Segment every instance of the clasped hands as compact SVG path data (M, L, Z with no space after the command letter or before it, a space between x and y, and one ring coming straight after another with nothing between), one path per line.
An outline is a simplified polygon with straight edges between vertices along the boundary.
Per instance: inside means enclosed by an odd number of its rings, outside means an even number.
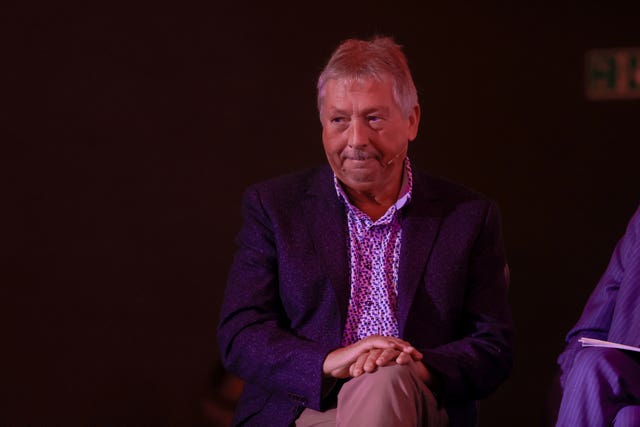
M395 364L407 365L413 364L422 380L428 383L430 375L422 361L423 355L408 342L395 337L372 335L350 345L336 349L327 355L323 364L323 372L326 376L337 378L357 377L365 373L371 373L384 366Z

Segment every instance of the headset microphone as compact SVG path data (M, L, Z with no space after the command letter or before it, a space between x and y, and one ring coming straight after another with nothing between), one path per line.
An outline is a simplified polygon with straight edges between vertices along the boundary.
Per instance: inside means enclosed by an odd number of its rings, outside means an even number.
M396 160L401 156L405 155L407 153L408 145L408 143L402 150L395 155L388 161L383 164L385 168L389 166Z

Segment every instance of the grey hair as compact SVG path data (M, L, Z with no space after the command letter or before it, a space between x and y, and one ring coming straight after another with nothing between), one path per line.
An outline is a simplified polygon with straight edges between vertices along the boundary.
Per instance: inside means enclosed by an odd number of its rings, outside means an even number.
M418 103L417 92L408 65L407 60L400 46L391 37L375 37L371 40L349 39L344 41L336 48L318 79L317 86L317 104L319 112L322 113L322 105L325 93L325 87L328 81L334 79L347 79L360 80L366 78L373 78L381 82L386 78L391 77L394 99L405 117L408 117L412 110Z

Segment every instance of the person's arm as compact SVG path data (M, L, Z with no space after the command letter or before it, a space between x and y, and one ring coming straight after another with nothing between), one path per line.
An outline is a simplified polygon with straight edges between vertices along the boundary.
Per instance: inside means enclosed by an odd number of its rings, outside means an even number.
M420 349L424 355L423 361L435 382L433 390L445 403L483 398L496 389L509 375L513 362L512 348L513 334L513 327L507 295L508 285L508 272L502 239L500 215L496 205L490 204L486 209L484 221L470 250L463 310L459 322L460 339L435 348Z
M581 348L578 338L585 337L607 340L612 320L619 288L628 264L629 256L638 245L638 237L640 229L640 207L628 224L626 232L617 244L606 270L591 294L577 323L566 336L567 345L558 359L562 372L560 379L562 386L571 367L576 354Z
M246 381L262 388L266 391L278 392L289 396L298 403L302 402L308 406L318 409L320 405L323 376L322 367L325 357L333 348L297 335L287 327L288 322L279 292L279 268L275 234L271 220L262 205L260 194L254 187L244 192L242 205L243 223L237 239L238 246L230 271L221 312L221 318L218 330L218 342L223 364L227 369Z

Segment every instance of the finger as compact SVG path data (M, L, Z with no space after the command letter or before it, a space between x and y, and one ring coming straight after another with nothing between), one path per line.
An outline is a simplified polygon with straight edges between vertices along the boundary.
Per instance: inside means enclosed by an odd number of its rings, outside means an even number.
M417 358L421 358L422 354L414 347L407 341L398 338L391 340L392 347L406 353L409 353L412 357Z
M355 363L349 366L349 376L353 378L354 378L360 375L362 372L356 369L355 364Z
M376 362L384 350L376 349L370 351L364 363L364 371L369 373L374 372L377 368L378 366Z
M385 366L392 363L395 363L397 357L401 356L405 353L400 352L400 351L393 348L389 348L382 351L376 360L377 366Z
M362 353L349 368L349 372L352 377L356 377L364 373L364 365L367 359L369 354L367 353Z
M407 347L404 352L408 354L414 360L422 360L423 356L424 357L422 353L413 347Z
M423 354L412 346L408 346L408 347L403 348L403 353L404 353L408 355L414 360L419 361L417 360L422 360L423 356Z
M413 348L413 347L410 342L407 341L400 338L394 337L384 337L390 344L401 349L409 348Z
M413 358L408 354L404 352L402 352L396 357L395 361L397 364L401 364L402 365L407 364L413 361Z
M364 349L369 350L376 348L378 349L395 348L401 350L407 347L410 347L410 343L395 337L375 335L371 335L358 342Z

